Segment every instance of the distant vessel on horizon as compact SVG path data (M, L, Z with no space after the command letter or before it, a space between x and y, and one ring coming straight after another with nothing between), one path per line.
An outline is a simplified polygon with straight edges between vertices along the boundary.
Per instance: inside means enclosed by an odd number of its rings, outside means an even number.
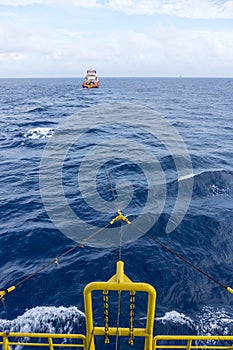
M99 82L98 77L96 71L97 70L92 69L88 69L84 80L82 84L82 87L85 88L98 88L99 86Z

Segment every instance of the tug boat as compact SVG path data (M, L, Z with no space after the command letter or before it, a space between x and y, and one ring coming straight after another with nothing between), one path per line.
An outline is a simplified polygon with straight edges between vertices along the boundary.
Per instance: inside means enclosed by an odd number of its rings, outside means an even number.
M98 88L99 86L99 81L97 75L96 70L90 69L86 71L88 72L87 73L83 82L82 85L83 88Z

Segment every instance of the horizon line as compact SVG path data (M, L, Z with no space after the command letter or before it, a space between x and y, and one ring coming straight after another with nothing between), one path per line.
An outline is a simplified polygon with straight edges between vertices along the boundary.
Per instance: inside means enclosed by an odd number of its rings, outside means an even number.
M176 79L184 79L189 78L196 79L232 79L233 77L233 76L187 76L189 75L185 76L179 75L181 76L101 76L100 79L111 78L111 79L126 78L137 78L156 79L160 79L160 78L164 79L168 78L169 79L173 78ZM0 79L82 79L85 77L81 76L24 76L20 77L14 76L16 77L0 77Z

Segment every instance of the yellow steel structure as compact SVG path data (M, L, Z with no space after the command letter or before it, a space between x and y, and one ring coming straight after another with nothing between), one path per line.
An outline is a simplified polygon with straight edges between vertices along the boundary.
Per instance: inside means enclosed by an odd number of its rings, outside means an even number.
M217 350L224 349L229 349L227 350L233 349L233 336L209 336L195 335L191 336L187 335L159 335L154 337L153 342L153 350L162 349L183 349L187 350L196 349L213 349Z
M13 347L19 346L45 348L52 350L63 347L68 348L81 348L85 349L85 336L81 334L59 334L37 333L31 333L9 332L0 333L0 344L3 350L9 350Z
M89 347L87 346L85 341L86 337L81 334L59 334L37 333L26 333L14 332L6 333L0 332L0 344L3 350L9 350L19 346L22 347L27 347L46 348L50 350L55 350L59 348L83 348L84 350L88 350ZM212 350L233 350L233 336L208 336L168 335L159 335L154 337L152 348L154 350L160 349L189 350L193 349Z
M136 336L145 337L144 350L152 350L153 333L154 319L155 310L156 292L154 288L150 285L145 283L136 283L131 281L124 273L124 264L122 260L117 262L116 274L110 278L107 282L93 282L87 285L84 290L84 302L86 318L86 341L89 350L94 350L95 348L94 335L105 335L105 327L94 327L93 322L92 293L92 292L97 290L104 291L116 291L120 292L124 291L135 292L145 292L148 294L147 311L147 319L145 328L134 328L133 335ZM117 327L109 327L108 331L108 335L113 336L129 336L129 328Z
M134 328L132 329L120 327L107 327L107 332L109 336L119 336L128 337L133 330L133 336L145 337L144 346L144 350L171 349L177 350L208 349L224 350L226 349L233 350L233 336L216 336L162 335L153 336L154 319L156 296L156 291L151 285L144 283L132 282L124 273L124 262L118 261L115 275L105 282L93 282L87 285L84 290L84 302L86 318L86 335L78 334L60 334L38 333L0 332L0 344L3 350L13 350L17 347L46 348L50 350L56 350L59 348L83 348L83 350L95 350L95 336L106 336L106 326L94 326L92 302L92 291L103 291L104 295L111 291L122 292L127 291L134 295L135 292L144 292L148 294L147 303L147 315L145 328Z

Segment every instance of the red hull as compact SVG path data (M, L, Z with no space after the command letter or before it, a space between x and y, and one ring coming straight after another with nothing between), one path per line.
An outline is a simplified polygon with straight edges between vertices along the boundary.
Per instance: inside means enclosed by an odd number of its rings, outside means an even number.
M85 88L98 88L99 87L99 83L98 82L94 83L89 83L89 84L85 82L83 82L82 87Z

